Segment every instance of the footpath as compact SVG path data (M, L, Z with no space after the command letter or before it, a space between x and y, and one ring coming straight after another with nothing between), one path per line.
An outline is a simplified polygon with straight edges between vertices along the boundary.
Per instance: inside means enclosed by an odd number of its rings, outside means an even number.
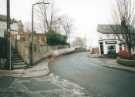
M48 64L47 60L45 60L36 65L31 68L27 69L20 69L11 71L5 70L0 70L0 86L3 86L1 87L0 88L0 97L89 97L86 90L77 84L61 78L58 76L50 73L49 71ZM52 55L56 57L64 54L69 53L74 51L73 47L72 49L68 49L58 50L53 52ZM8 83L9 85L6 84Z

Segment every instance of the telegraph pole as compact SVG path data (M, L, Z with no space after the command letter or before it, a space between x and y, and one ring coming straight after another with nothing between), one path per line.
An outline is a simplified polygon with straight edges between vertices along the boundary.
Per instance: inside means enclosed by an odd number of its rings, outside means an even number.
M34 20L33 22L34 18L34 5L32 5L32 25L31 23L32 27L31 25L32 29L32 30L30 42L30 65L33 65L33 36L34 28L33 30L34 26L34 22L33 24Z
M7 31L6 35L7 41L7 50L8 54L7 52L8 63L7 61L9 69L11 70L12 69L11 58L11 41L10 37L11 39L10 34L10 26L11 22L10 15L10 0L7 0Z
M10 28L10 0L7 0L7 32Z

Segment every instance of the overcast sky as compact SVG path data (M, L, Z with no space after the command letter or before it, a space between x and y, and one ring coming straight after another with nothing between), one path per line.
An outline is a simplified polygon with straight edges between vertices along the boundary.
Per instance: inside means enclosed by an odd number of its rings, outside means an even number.
M111 12L110 12L112 8L112 0L55 0L55 3L58 10L60 14L68 15L68 16L72 18L74 25L74 30L73 39L75 36L86 37L87 39L87 44L91 46L97 46L98 39L98 35L96 30L97 24L106 24L110 22L111 20ZM31 7L32 3L34 3L38 1L39 0L11 0L11 16L15 18L23 21L24 22L30 22L31 20ZM0 14L5 14L6 12L5 8L6 0L0 0Z

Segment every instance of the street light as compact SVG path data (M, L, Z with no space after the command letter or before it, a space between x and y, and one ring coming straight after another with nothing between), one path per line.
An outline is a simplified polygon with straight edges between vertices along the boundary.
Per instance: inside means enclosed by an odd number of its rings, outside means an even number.
M32 25L31 23L32 27L32 30L30 44L30 65L33 65L33 41L34 27L34 6L37 5L44 4L45 5L50 3L40 2L36 2L38 3L32 4Z

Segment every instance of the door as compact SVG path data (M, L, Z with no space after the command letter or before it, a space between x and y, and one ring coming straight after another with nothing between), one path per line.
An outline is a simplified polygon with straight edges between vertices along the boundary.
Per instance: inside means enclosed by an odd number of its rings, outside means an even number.
M100 46L100 52L102 56L104 54L104 50L103 47L104 49L103 44L101 41Z

